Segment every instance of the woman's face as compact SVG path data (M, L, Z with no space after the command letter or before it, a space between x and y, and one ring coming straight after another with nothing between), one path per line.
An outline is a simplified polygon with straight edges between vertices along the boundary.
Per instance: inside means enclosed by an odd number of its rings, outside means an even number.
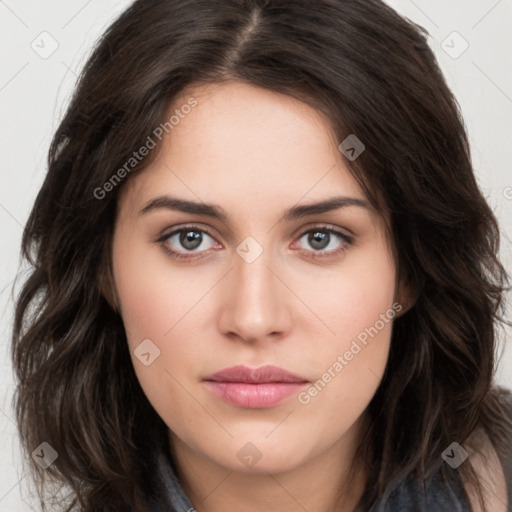
M171 430L171 437L195 454L232 471L276 471L294 468L321 455L351 434L379 385L388 359L392 322L402 308L395 286L396 270L381 217L373 210L350 172L324 117L297 99L236 82L198 88L177 100L169 116L179 110L157 158L146 170L130 179L121 195L113 245L113 274L135 371L146 396ZM270 364L299 376L299 382L285 384L279 375L261 374L264 383L240 383L244 376L220 377L216 384L206 380L220 370L240 364L252 370ZM302 208L335 199L343 198L334 209L315 211ZM177 200L196 203L197 212L179 210ZM197 102L192 108L183 107L192 96Z

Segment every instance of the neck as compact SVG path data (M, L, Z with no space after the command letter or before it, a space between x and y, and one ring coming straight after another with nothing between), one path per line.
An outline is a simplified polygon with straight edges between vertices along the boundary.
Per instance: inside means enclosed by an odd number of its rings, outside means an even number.
M224 512L228 510L250 511L257 510L279 510L283 512L296 512L300 510L315 510L315 512L353 512L363 493L366 479L363 464L355 458L361 430L361 417L334 445L326 446L322 453L287 471L258 471L256 466L249 472L239 472L220 465L190 447L170 431L171 453L178 469L178 477L185 492L198 512Z

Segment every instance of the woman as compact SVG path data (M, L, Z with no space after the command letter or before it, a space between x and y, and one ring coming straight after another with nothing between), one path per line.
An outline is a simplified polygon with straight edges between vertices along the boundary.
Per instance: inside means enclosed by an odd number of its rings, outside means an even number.
M103 35L85 67L72 100L50 147L48 173L26 226L22 252L34 267L18 298L13 339L13 358L18 378L17 415L22 442L31 454L43 510L224 511L506 510L511 505L511 394L493 386L495 331L501 320L508 277L497 257L499 232L496 220L475 182L467 139L457 105L442 76L422 30L377 0L266 1L262 0L138 0Z

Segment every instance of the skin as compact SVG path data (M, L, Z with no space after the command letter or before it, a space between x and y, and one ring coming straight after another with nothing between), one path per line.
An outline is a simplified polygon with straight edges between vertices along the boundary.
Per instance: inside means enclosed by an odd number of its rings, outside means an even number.
M397 273L383 219L372 207L351 206L290 221L279 221L285 210L297 204L309 204L340 195L366 200L363 191L348 171L345 160L323 114L293 98L238 82L196 87L175 101L170 113L193 96L199 103L166 136L157 158L143 172L130 178L120 197L113 243L113 277L136 374L149 401L168 426L173 455L177 461L180 479L197 512L278 510L283 512L353 510L365 484L363 468L353 458L367 407L381 381L389 354L392 320L386 324L308 404L300 403L295 394L271 408L249 409L228 404L209 391L201 380L221 369L240 363L253 368L268 364L278 365L314 383L350 348L352 341L398 301L407 309L396 279ZM161 208L139 214L149 201L164 194L219 206L227 213L228 221ZM190 223L211 230L195 253L180 244L178 235L159 244L158 238ZM328 246L320 250L308 240L307 231L327 225L354 238L350 245L332 233ZM235 250L248 235L255 239L264 252L249 264ZM147 367L133 353L146 338L159 348L161 354ZM252 466L245 465L236 454L250 441L262 457ZM203 254L188 260L175 260L165 252L165 245L183 254ZM342 248L342 253L312 260L311 254ZM349 486L348 471L352 468L355 474Z

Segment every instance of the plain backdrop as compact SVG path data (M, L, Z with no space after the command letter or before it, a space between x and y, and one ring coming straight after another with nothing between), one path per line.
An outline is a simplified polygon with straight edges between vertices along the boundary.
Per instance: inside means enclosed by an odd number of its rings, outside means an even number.
M1 136L0 197L0 451L0 512L23 512L31 510L36 502L30 498L18 443L11 402L14 388L9 353L9 345L13 315L12 294L13 279L19 271L19 249L23 227L46 172L46 157L51 137L62 117L77 76L96 39L121 11L131 3L124 0L62 0L32 1L0 0L0 33L2 37L0 79ZM472 148L472 157L479 184L499 219L502 233L501 257L508 271L512 272L512 128L512 69L510 65L512 53L512 1L506 0L388 0L394 8L429 31L430 41L449 84L458 99L467 127ZM512 347L504 351L497 374L497 383L512 389ZM512 337L510 330L505 332L507 340Z

